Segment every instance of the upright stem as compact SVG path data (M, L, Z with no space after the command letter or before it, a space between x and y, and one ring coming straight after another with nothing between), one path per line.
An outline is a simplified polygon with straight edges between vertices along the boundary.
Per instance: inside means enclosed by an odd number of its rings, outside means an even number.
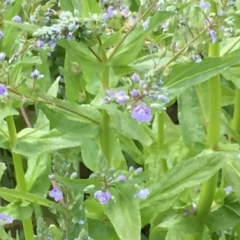
M109 163L109 167L111 164L110 165L111 158L111 154L109 145L110 137L109 138L110 132L109 126L110 124L110 118L108 114L105 110L103 110L102 115L102 128L103 130L100 136L101 146L103 153L107 159ZM104 89L107 89L109 86L109 68L106 63L106 65L103 73L102 84Z
M209 79L209 106L210 104L209 121L207 131L207 146L211 149L215 150L218 144L220 136L220 127L221 105L221 85L220 76L219 74ZM200 194L200 198L197 207L197 213L200 221L204 222L209 213L214 197L217 181L217 174L216 174L205 182L202 186ZM219 56L219 43L210 44L209 49L209 57Z
M235 96L234 111L232 124L232 128L239 134L240 134L240 89L237 87L235 91Z
M164 146L164 113L163 111L157 114L157 122L158 138L158 147L160 151ZM167 169L167 164L165 159L161 159L160 162L161 167L161 171L163 174L167 172L168 168Z
M21 155L14 153L12 153L12 157L14 166L17 184L17 188L22 191L26 191L26 187L25 183L24 172ZM13 117L14 116L8 116L6 119L8 127L9 134L9 138L11 147L12 149L13 145L17 138L17 134L15 124ZM30 219L24 220L23 221L23 225L24 235L26 240L32 240L34 237L33 227L31 217Z

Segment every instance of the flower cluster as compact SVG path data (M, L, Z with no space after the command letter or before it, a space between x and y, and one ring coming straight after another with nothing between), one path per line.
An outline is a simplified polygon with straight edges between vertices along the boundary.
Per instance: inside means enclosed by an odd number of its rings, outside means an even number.
M128 172L124 171L117 171L112 168L110 169L105 173L96 172L90 175L91 178L97 178L102 182L103 186L101 190L98 190L94 192L94 198L98 200L100 204L104 204L108 203L111 199L114 199L114 195L113 197L110 190L112 186L113 186L118 182L122 182L122 183L132 179L136 175L142 172L144 170L140 167L136 169L132 167L130 167ZM137 197L142 199L146 199L149 194L150 194L149 189L145 188L134 194L133 197ZM91 189L96 187L91 185L86 188L85 191Z
M150 80L141 80L140 76L135 72L131 77L132 82L132 86L131 90L127 93L123 90L119 91L113 91L107 90L107 95L103 100L104 104L105 103L115 102L121 105L125 105L132 109L131 116L139 122L150 122L152 118L151 108L157 106L161 110L166 109L162 106L168 102L168 95L167 90L161 87L162 83L161 81L153 82Z

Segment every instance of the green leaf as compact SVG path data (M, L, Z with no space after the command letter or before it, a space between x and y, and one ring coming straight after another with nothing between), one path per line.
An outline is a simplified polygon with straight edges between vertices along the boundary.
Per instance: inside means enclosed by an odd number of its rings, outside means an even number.
M39 27L38 25L28 24L16 23L18 22L4 20L4 23L6 23L6 25L9 25L13 27L18 28L27 32L31 34L33 34Z
M156 12L151 18L151 20L148 29L145 30L141 27L131 32L116 53L111 61L110 60L111 65L115 66L119 66L127 65L136 59L136 58L141 50L144 43L146 37L160 24L165 21L170 17L172 16L172 13L168 12L160 11L162 12Z
M6 105L1 108L0 109L1 114L0 115L0 122L6 118L6 117L15 115L19 115L18 111L16 111L13 107L9 105Z
M96 0L92 0L90 1L81 1L81 17L89 17L89 14L100 14L101 10L99 4ZM78 0L73 0L71 1L75 2Z
M1 162L0 163L0 179L1 181L4 171L7 169L5 163Z
M4 19L8 19L9 20L13 18L14 16L18 15L18 14L21 10L21 5L22 7L23 0L16 0L13 5L13 7L7 8L7 10L4 14Z
M36 129L40 129L44 131L44 130L49 131L50 129L50 123L49 121L44 114L40 108L38 115L35 127ZM59 84L59 80L57 79L52 85L49 89L47 93L47 95L51 96L56 97L58 90Z
M95 67L93 68L101 66L101 64L95 57L89 49L84 43L80 42L71 41L71 42L67 40L60 40L62 41L58 41L58 45L62 46L64 48L77 57L78 57L79 61L80 61L85 65L90 64L89 68L92 68L93 65L91 64L97 64L93 66Z
M98 168L98 164L97 162L99 155L98 155L100 150L98 145L97 142L92 139L86 139L86 140L82 142L81 147L82 158L84 165L92 171L95 172Z
M72 1L71 0L69 1L63 0L59 0L61 9L65 11L68 11L73 12L74 11L74 7Z
M39 193L43 194L44 193L49 189L50 183L48 176L50 174L51 170L51 161L50 154L48 153L44 153L36 157L29 157L28 160L28 166L27 171L25 175L26 190L30 192L39 194Z
M204 119L203 113L204 109L201 109L201 106L199 106L199 101L198 96L196 90L192 87L190 87L185 90L178 98L178 117L182 131L182 134L183 138L187 145L191 145L192 146L196 143L201 143L204 145L206 137L205 128L203 124L204 124L206 119Z
M123 185L119 185L118 189L112 189L111 193L116 197L116 202L111 200L107 204L103 205L104 212L110 220L117 234L121 240L131 239L132 240L140 240L141 234L141 223L139 207L138 200L137 198L133 198L133 194L135 190L134 186Z
M141 208L148 206L158 201L167 201L180 194L186 189L197 185L205 181L215 174L221 167L223 162L228 155L218 152L214 152L207 150L200 154L195 157L189 159L182 162L178 165L169 170L164 176L162 176L156 180L150 182L148 187L149 187L150 194L147 199L142 202Z
M21 68L27 67L31 67L35 65L39 65L42 64L42 61L40 57L36 56L32 56L30 57L26 57L21 60L16 64L14 65L12 69L15 70L17 70Z
M114 229L106 221L94 219L88 219L88 228L91 238L93 238L95 240L101 240L105 239L110 240L117 240L119 239Z
M40 73L44 75L44 78L38 80L38 85L45 91L49 90L50 86L51 88L52 82L50 70L50 62L49 58L48 53L47 51L41 51L40 53L39 51L39 56L42 63L41 64L37 66L37 71L38 69ZM53 83L52 89L53 88L57 91L51 94L48 92L49 95L56 97L58 88L59 87L57 86L53 87L55 85ZM56 79L55 84L58 84L59 81L57 80Z
M69 116L61 112L57 111L57 109L53 107L51 109L43 105L40 105L41 109L46 116L49 120L51 124L51 126L55 128L64 134L65 134L71 138L71 140L79 140L79 142L85 139L92 138L96 137L98 134L100 129L98 125L91 123L87 123L81 122L79 118Z
M223 168L224 174L227 180L229 185L231 185L235 192L236 196L240 202L240 165L239 158L234 159L236 160L231 160L227 161Z
M239 219L240 215L238 214L226 205L224 205L222 206L216 210L211 212L208 217L206 223L208 227L210 232L224 231L236 225L239 221Z
M83 192L84 189L90 185L96 185L94 186L99 187L101 186L101 182L100 184L99 180L91 178L87 179L72 179L60 176L56 174L54 175L56 180L61 183L65 186L70 189L77 190L80 192Z
M70 139L67 135L64 135L56 130L52 130L51 132L47 133L48 132L38 130L37 132L33 129L24 129L18 133L18 138L14 144L12 151L18 154L20 154L26 156L30 156L30 157L38 155L44 152L48 152L53 151L59 149L63 149L67 148L80 146L80 138L81 140L80 136L79 139L74 141L75 140Z
M5 207L2 208L4 208L4 212L8 214L14 219L24 220L27 219L31 218L33 210L32 209L30 205L30 203L17 201L9 204Z
M65 55L64 70L64 81L66 90L66 94L67 100L74 102L80 102L81 99L81 97L83 101L85 98L85 93L84 89L85 83L83 79L80 75L80 66L78 63L78 58L72 53L68 51L67 50ZM74 73L72 69L74 66L75 64L77 69L79 67L79 72Z
M61 211L61 212L65 211L61 206L44 198L38 196L34 194L14 189L0 188L0 196L4 198L11 198L15 200L19 200L34 203L36 202L37 203L40 205L45 206L51 208L51 207Z
M201 226L196 217L194 216L187 216L189 217L181 216L173 216L173 217L166 220L161 223L156 227L155 227L151 233L150 240L155 240L160 239L156 237L160 235L158 234L162 234L165 235L167 230L166 240L177 240L198 239L200 240L201 234Z
M238 63L240 63L240 60L238 56L227 56L225 57L207 58L207 59L199 63L190 63L174 65L171 74L164 79L164 86L168 88L177 87L187 87L201 83L218 74L230 67Z
M60 99L55 98L51 98L51 101L52 105L46 105L41 104L40 107L45 109L48 108L53 112L59 113L70 117L77 118L78 121L86 123L95 123L96 125L100 125L101 123L101 113L94 107L89 104L84 104L80 105L72 102L68 102Z

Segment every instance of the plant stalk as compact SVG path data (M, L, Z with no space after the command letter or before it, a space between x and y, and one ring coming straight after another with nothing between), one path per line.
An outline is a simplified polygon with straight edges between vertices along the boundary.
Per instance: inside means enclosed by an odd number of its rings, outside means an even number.
M26 187L25 182L23 165L22 160L22 156L18 154L12 152L12 156L15 172L17 184L17 188L22 191L26 191ZM14 116L8 116L6 119L8 128L10 144L12 150L13 145L17 138L17 134L15 124L13 117ZM29 219L23 220L23 227L24 235L26 240L32 240L34 237L33 227L31 218Z
M239 135L240 133L240 89L237 87L236 86L235 95L234 112L233 116L232 127Z
M104 111L103 109L102 116L102 132L100 136L100 139L102 151L105 157L107 158L110 167L111 158L111 155L109 143L110 139L110 130L111 130L109 126L110 126L110 117L105 109ZM106 65L103 74L102 82L103 88L103 89L107 89L109 86L109 68L106 63Z
M164 113L163 111L157 114L157 125L158 127L157 126L158 134L158 148L159 150L163 149L164 145ZM166 173L168 169L167 164L165 159L160 159L161 173Z
M210 104L209 121L207 131L207 147L213 150L216 150L219 141L220 135L220 127L221 105L221 85L220 76L219 74L209 79L209 106ZM216 174L205 182L202 186L200 194L200 198L197 207L197 212L199 220L203 223L207 217L210 211L211 206L214 198L217 181L218 174ZM220 51L219 44L215 43L209 45L209 57L214 57L219 56Z

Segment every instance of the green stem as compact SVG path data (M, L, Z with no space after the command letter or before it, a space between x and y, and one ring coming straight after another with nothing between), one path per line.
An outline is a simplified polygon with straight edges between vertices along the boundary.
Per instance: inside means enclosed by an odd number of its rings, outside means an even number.
M239 135L240 133L240 89L237 87L236 86L235 95L234 112L233 116L232 127Z
M208 148L215 150L218 144L220 136L220 127L221 105L221 85L220 76L219 74L209 79L209 106L210 104L209 121L207 131L207 144ZM204 222L210 211L211 206L213 201L216 187L218 174L216 174L205 182L202 186L200 194L200 198L197 207L197 213L200 221L204 223ZM209 45L209 56L212 57L219 56L220 49L218 43Z
M161 112L157 114L157 123L158 129L157 127L158 133L158 146L159 150L163 149L164 145L164 112ZM161 159L160 162L161 167L161 171L163 174L167 172L168 169L167 164L165 159Z
M17 184L17 187L19 190L26 191L26 187L25 183L24 172L23 166L22 159L21 155L17 154L12 152L12 156L15 172ZM9 134L9 138L11 147L12 149L13 145L17 138L17 134L15 124L13 117L14 116L9 116L6 118ZM24 235L26 240L32 240L34 237L33 227L31 218L29 219L23 220L23 225Z
M102 132L100 136L100 139L102 151L104 155L107 159L109 163L109 167L111 164L111 154L109 145L110 137L110 132L111 130L109 126L110 124L110 118L106 110L103 110L102 115ZM107 89L109 86L109 68L106 64L103 74L102 82L103 88L103 89Z

